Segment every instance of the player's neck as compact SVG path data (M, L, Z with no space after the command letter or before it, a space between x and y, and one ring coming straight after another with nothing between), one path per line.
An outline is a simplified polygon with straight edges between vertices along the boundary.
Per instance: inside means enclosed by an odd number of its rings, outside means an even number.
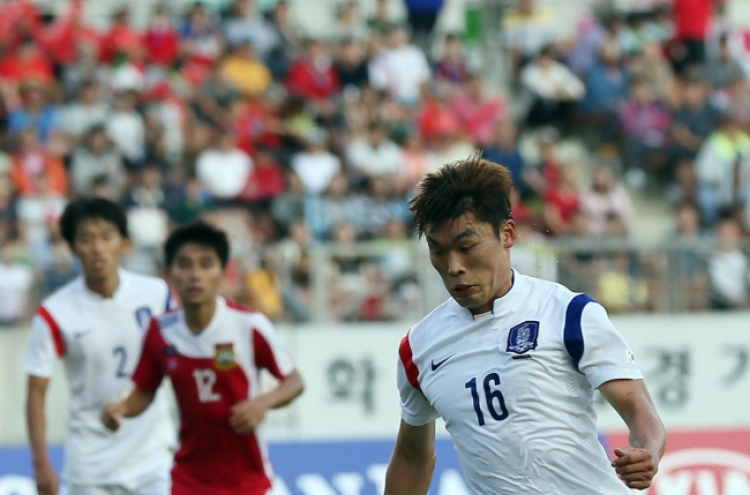
M196 333L202 332L210 323L216 311L217 302L215 297L210 300L204 303L184 306L185 318L186 323L191 332Z
M115 271L114 273L103 278L84 277L87 288L92 292L99 295L104 298L111 298L119 287L120 281L119 272Z

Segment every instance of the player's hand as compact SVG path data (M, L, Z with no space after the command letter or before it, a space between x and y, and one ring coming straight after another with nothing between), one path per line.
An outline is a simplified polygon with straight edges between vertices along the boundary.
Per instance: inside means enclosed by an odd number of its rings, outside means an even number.
M59 491L59 480L57 475L49 460L46 460L35 466L35 479L37 490L39 495L57 495Z
M263 420L268 409L268 407L262 397L253 399L249 399L233 406L231 410L232 414L229 421L230 425L237 434L247 434L252 432Z
M658 469L657 463L655 462L652 454L649 450L631 447L618 448L613 451L617 458L611 463L618 476L629 488L634 489L643 490L649 488Z
M122 411L122 406L120 402L114 402L107 405L104 410L101 417L102 422L106 428L112 431L118 431L123 416Z

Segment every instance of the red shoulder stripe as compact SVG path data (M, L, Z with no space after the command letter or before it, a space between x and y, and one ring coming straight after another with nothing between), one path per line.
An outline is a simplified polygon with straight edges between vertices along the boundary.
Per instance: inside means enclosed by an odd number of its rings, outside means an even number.
M414 364L411 346L409 340L409 333L403 338L399 347L399 354L405 370L408 380L413 387L421 392L420 384L418 379L419 375L419 371L416 365Z
M65 344L60 327L51 315L44 307L40 306L37 311L37 314L44 319L50 329L57 353L60 357L64 356L66 351Z

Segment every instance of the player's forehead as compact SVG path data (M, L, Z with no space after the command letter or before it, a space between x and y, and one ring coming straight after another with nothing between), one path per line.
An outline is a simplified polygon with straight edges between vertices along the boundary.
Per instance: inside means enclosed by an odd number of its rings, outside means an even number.
M488 222L478 219L473 212L467 212L457 217L447 220L439 224L433 225L428 225L425 231L425 237L427 241L433 243L446 244L467 238L482 238L486 236L494 236L494 231L493 226Z
M175 260L200 260L208 258L214 258L220 261L220 258L215 248L209 245L197 242L189 241L178 247L177 251L175 253Z
M75 230L75 236L81 236L100 235L104 234L119 233L119 228L115 223L100 217L87 217L79 220L76 225Z

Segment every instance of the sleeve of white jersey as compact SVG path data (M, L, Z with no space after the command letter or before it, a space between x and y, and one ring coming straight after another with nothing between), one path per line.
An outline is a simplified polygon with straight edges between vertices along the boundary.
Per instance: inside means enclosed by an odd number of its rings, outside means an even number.
M292 357L283 345L280 336L272 322L265 316L259 313L253 314L253 335L252 337L255 350L255 359L257 367L268 369L277 379L282 379L292 372L296 366Z
M581 316L581 328L584 346L584 350L577 367L587 378L592 387L596 389L608 381L619 379L642 379L643 376L635 361L635 357L629 346L610 320L606 311L600 304L592 302L584 307Z
M58 358L49 326L41 316L37 315L32 320L26 355L25 366L26 373L30 375L46 378L52 377L57 359Z
M439 414L426 399L420 390L416 389L410 382L407 376L402 360L398 358L397 381L400 395L401 413L401 418L408 424L414 426L422 426L438 418Z

